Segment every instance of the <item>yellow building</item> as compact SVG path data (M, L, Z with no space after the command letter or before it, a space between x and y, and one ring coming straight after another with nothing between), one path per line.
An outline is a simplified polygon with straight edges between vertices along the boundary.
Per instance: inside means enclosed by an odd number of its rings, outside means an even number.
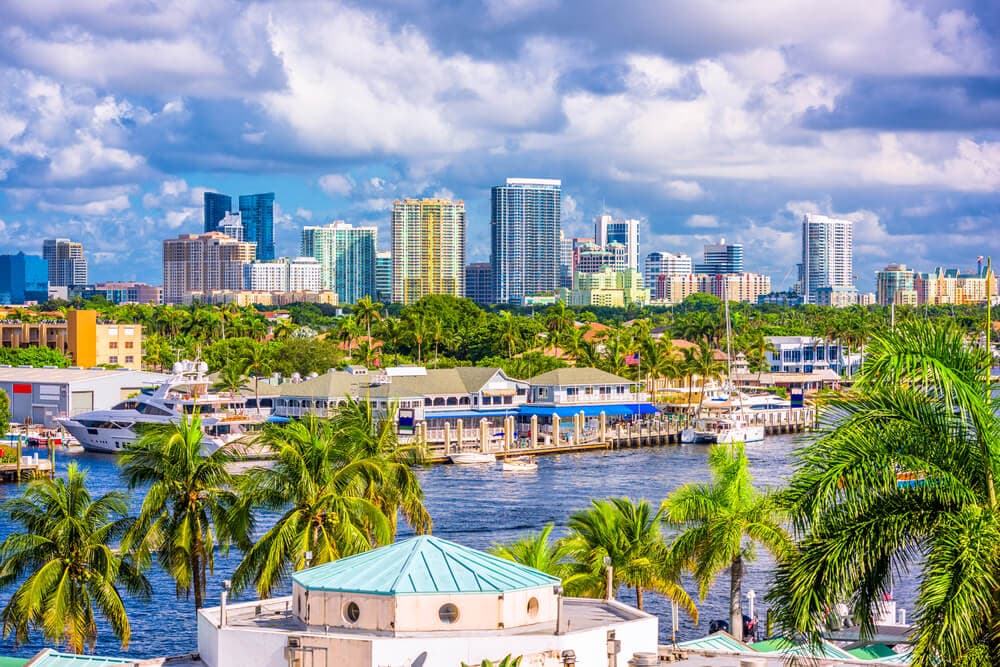
M650 290L642 287L642 275L636 270L615 271L609 266L605 266L598 272L577 272L574 277L575 288L571 290L563 290L564 300L568 305L585 306L622 307L633 304L646 305L650 300Z
M105 365L119 366L134 370L142 370L142 326L135 324L98 323L96 310L72 310L67 313L67 319L38 322L5 321L0 324L0 346L9 348L46 347L60 351L69 356L75 366L86 368Z
M394 201L392 213L392 299L395 303L410 304L429 294L444 294L460 297L465 297L465 241L466 215L464 202L439 199L408 199Z

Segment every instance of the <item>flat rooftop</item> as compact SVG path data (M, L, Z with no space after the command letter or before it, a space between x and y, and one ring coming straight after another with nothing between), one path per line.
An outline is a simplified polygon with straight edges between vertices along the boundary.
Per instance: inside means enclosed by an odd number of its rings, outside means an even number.
M39 383L52 383L59 384L80 382L117 376L122 376L134 384L162 384L168 376L162 374L124 369L45 368L25 368L5 366L0 366L0 382Z

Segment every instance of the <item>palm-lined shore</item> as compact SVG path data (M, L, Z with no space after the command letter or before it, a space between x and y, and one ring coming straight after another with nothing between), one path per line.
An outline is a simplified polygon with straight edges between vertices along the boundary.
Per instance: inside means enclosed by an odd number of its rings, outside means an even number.
M506 551L519 559L544 555L548 566L559 567L569 592L603 596L603 558L610 557L618 586L664 593L684 603L698 594L677 587L681 571L694 571L702 581L754 567L742 540L734 551L732 534L747 535L779 557L779 577L770 601L787 631L813 633L823 606L849 599L860 614L884 592L884 580L850 578L857 573L822 557L825 544L837 544L841 553L851 551L852 540L875 539L881 533L871 528L883 515L873 511L863 536L859 527L843 520L844 511L860 511L868 501L875 508L897 506L906 549L929 544L955 521L949 510L920 518L919 504L932 501L964 517L971 513L989 517L991 513L973 509L980 503L989 510L988 475L975 474L975 461L984 462L996 437L996 417L972 399L987 395L985 355L965 345L963 333L926 325L902 326L897 333L876 335L869 345L869 359L855 394L836 403L830 410L860 415L831 425L807 445L788 490L772 496L751 493L739 449L715 449L710 456L716 487L686 487L665 498L599 499L572 516L566 536L557 543L546 535L544 549L510 545ZM292 498L293 489L327 489L321 501L315 497L281 506L286 513L271 532L273 548L258 545L257 558L244 560L235 582L270 593L283 572L390 540L395 516L422 530L428 527L412 503L404 513L406 481L386 471L409 469L412 460L393 460L394 447L360 403L350 428L338 416L328 423L301 422L298 434L275 428L300 445L286 443L288 466L274 477L271 499ZM200 526L213 525L212 540L241 547L252 526L245 507L254 505L251 487L269 488L251 475L214 486L225 492L238 489L242 503L225 504ZM339 452L322 470L357 464L358 474L349 481L317 480L296 452L327 451L315 441L371 443ZM926 655L938 651L955 661L978 647L981 637L955 631L956 624L929 623ZM329 514L357 520L358 531L340 536L333 550L309 537L324 533L321 520ZM146 550L125 539L125 551L141 564L167 542L154 531L146 533ZM948 570L941 561L923 579L920 611L931 608L942 583L927 584L928 577ZM879 459L861 445L873 442L872 433L901 438L898 447L884 446ZM906 489L895 484L899 469L922 472L929 483ZM992 612L973 597L959 618L983 619ZM957 420L967 415L976 428L949 425L944 418L953 414ZM934 406L950 395L959 412L944 412ZM901 386L894 404L899 414L889 413L890 397L879 393ZM782 526L790 528L797 547L790 547L779 533ZM987 567L981 573L949 573L965 577L990 576ZM927 380L913 369L937 369ZM877 574L883 565L873 559L866 567ZM954 432L963 436L946 441L940 435ZM297 539L276 539L287 523L286 535ZM940 441L941 453L932 455L933 446ZM719 491L727 483L740 491ZM888 554L894 544L887 539L883 544ZM841 498L852 498L852 504L843 508ZM716 503L709 512L700 511L711 501ZM193 570L208 566L202 558ZM987 552L978 560L989 564ZM196 575L180 581L194 583ZM913 442L913 452L902 446Z

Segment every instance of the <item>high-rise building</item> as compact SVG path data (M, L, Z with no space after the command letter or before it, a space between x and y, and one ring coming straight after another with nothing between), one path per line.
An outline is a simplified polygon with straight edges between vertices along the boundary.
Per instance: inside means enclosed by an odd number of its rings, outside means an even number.
M446 294L459 297L465 296L465 250L466 214L464 202L441 199L408 199L394 201L392 213L392 261L393 303L410 304L429 294ZM552 237L549 246L551 253L555 255L556 237ZM557 272L557 266L553 258L552 271Z
M232 197L220 193L210 192L205 192L203 196L204 208L204 232L217 231L219 224L232 209Z
M144 283L128 281L130 282L111 282L97 283L83 292L83 298L87 299L96 296L101 296L109 302L117 304L126 304L130 303L159 305L163 303L163 287L155 286Z
M520 303L524 296L556 291L560 283L559 257L560 253L559 238L561 219L561 180L508 178L505 185L493 187L491 195L491 263L494 286L494 303Z
M88 264L85 258L82 244L62 238L48 239L43 241L42 257L48 262L48 281L50 286L83 286L88 284Z
M323 289L335 291L341 304L352 304L365 297L375 298L377 293L376 272L377 227L372 226L356 227L343 221L336 221L325 226L308 226L303 228L301 252L303 256L312 257L319 261Z
M311 257L299 257L294 259L285 258L269 261L257 261L244 265L244 289L248 291L263 292L317 292L321 290L321 268L318 261Z
M376 252L375 278L376 284L376 300L386 305L392 301L392 253L389 251Z
M876 294L876 302L881 305L917 305L917 294L914 284L915 272L908 269L905 264L890 264L876 274L877 289Z
M646 256L644 264L644 275L645 285L655 290L659 275L693 274L693 265L691 257L682 253L675 254L666 252L652 252Z
M615 271L611 266L605 266L599 271L591 273L579 272L574 276L574 290L562 290L563 297L568 305L579 306L625 307L634 304L644 305L650 302L650 290L642 286L642 275L636 270Z
M802 250L801 289L805 303L818 304L818 290L825 287L838 288L837 293L853 286L853 222L812 214L805 214L802 224Z
M237 212L235 213L227 213L218 223L216 230L226 235L239 241L246 241L245 237L241 214Z
M23 304L29 302L45 302L48 298L48 263L43 257L19 253L10 255L0 255L0 304Z
M239 200L239 209L242 219L244 240L256 244L257 259L268 260L275 258L274 237L274 201L276 195L272 192L249 195L240 195Z
M568 289L572 288L572 281L574 269L574 239L565 237L564 231L560 230L559 237L559 245L560 287Z
M625 266L616 267L617 271L629 270L640 271L639 261L640 253L639 226L639 219L614 220L610 215L599 215L595 220L595 235L596 243L606 249L611 242L621 244L625 249Z
M742 243L728 244L721 238L718 244L709 244L704 246L703 257L703 262L695 266L695 273L713 275L735 273L743 273L744 269Z
M492 300L492 275L490 263L486 262L480 263L471 263L466 266L465 275L465 296L480 305L485 306L491 304Z
M214 291L239 291L243 289L244 279L243 267L255 259L254 243L240 242L216 231L199 235L189 234L163 241L163 260L164 302L171 304L183 304L185 295L191 294L198 298L208 298Z

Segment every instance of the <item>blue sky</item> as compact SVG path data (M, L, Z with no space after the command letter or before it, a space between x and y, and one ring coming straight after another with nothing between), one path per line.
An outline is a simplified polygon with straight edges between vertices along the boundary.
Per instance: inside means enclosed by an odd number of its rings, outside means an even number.
M810 210L855 219L856 272L862 289L873 289L872 272L893 260L927 271L937 265L971 268L980 253L1000 258L1000 15L997 3L938 0L634 0L492 0L244 3L226 1L6 0L0 10L0 251L40 252L41 238L66 235L87 244L93 279L160 280L160 240L201 229L201 195L207 188L234 195L275 190L280 213L275 234L280 254L296 254L301 226L339 219L380 225L380 243L387 248L389 207L394 198L439 195L464 199L468 210L468 260L488 260L488 189L510 175L563 179L564 227L570 235L590 235L594 216L604 210L642 219L643 250L685 251L699 257L701 246L720 237L745 243L747 268L771 274L775 288L790 285L800 249L798 220Z

